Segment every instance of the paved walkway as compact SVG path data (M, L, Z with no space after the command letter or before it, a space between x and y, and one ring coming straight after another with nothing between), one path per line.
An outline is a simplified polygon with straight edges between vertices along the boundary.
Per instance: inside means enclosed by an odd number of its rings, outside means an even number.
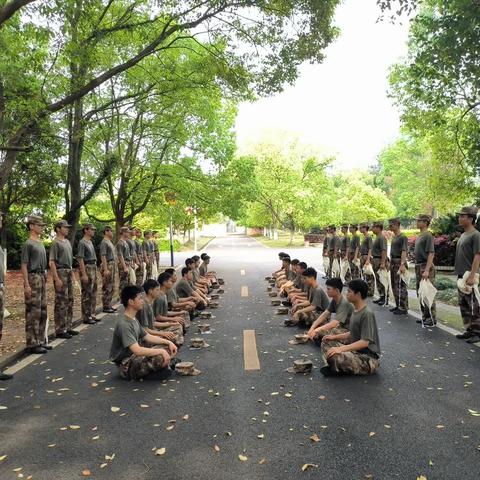
M173 377L169 382L123 382L107 359L115 316L105 317L102 323L83 330L77 338L67 341L18 372L12 382L0 384L0 478L59 479L93 478L98 479L264 479L311 478L326 480L373 479L415 479L422 474L428 479L477 479L480 462L480 416L473 416L469 410L480 412L480 351L439 329L422 330L412 318L398 318L375 306L380 330L383 358L379 374L369 378L323 378L317 370L321 365L319 350L310 345L292 347L287 342L297 330L283 328L283 317L276 316L269 303L263 278L277 267L276 253L245 237L233 236L216 239L207 249L212 257L212 268L220 272L227 282L220 309L213 311L212 333L206 337L211 347L200 352L182 348L180 358L194 361L204 374L197 377ZM244 330L254 330L260 370L244 371ZM310 376L294 376L284 371L294 359L306 356L312 359L316 367ZM304 249L297 253L313 267L320 264L320 251ZM315 465L302 472L304 464Z

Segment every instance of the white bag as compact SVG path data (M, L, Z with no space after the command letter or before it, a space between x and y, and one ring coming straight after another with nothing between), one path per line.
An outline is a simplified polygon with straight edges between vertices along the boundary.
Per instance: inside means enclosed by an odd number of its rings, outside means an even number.
M128 267L129 273L129 280L130 284L135 285L136 283L136 276L135 272L131 266Z
M350 270L350 264L348 260L349 259L342 259L341 264L340 278L342 281L342 283L345 283L345 279L347 275Z
M422 279L420 282L418 292L419 303L425 307L429 309L431 319L432 317L431 310L435 297L437 293L437 289L434 286L429 279ZM422 327L424 327L423 316L422 317Z
M331 277L334 278L338 278L340 275L340 266L339 262L337 258L334 258L332 262Z

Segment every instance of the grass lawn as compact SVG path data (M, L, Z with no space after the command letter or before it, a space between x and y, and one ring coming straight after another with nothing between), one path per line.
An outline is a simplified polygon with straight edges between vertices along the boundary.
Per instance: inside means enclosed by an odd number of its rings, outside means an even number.
M255 236L251 237L254 238L264 245L271 248L296 247L304 247L304 239L303 235L299 234L295 234L293 239L293 243L290 245L290 234L281 232L279 232L278 236L278 240L272 240L267 237L263 236Z
M216 237L200 237L197 242L197 246L198 250L200 250L210 241ZM194 248L194 241L190 240L180 247L180 251L192 251Z
M448 309L442 308L442 304L437 301L437 320L446 325L456 329L463 332L463 323L459 309L457 314ZM417 313L421 313L418 299L413 298L409 298L409 305L410 309L416 311Z

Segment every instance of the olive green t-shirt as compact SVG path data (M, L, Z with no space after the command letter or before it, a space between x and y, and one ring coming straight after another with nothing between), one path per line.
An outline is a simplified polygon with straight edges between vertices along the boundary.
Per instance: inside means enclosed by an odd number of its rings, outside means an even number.
M126 263L131 262L131 254L129 244L124 239L120 239L117 243L116 248L118 257L122 257Z
M373 353L380 357L381 353L378 332L375 316L373 312L366 307L364 307L361 311L353 311L351 316L348 328L350 332L350 344L360 340L365 340L369 342L369 345L366 351L360 350L359 353Z
M415 261L417 265L426 264L430 253L434 253L435 249L434 248L434 241L433 236L430 232L426 231L417 238L415 242Z
M64 269L71 269L73 261L73 254L71 244L69 240L65 239L62 240L55 238L52 243L49 252L49 260L54 261L57 268Z
M136 247L135 242L131 239L127 239L126 241L128 244L130 253L130 257L133 258L136 254Z
M368 251L372 249L372 245L373 241L371 235L366 235L362 241L361 243L361 247L360 252L362 256L364 255L368 255Z
M186 279L182 278L177 282L177 283L174 288L175 288L177 293L180 298L184 298L192 296L194 290Z
M165 293L162 292L158 298L153 302L153 311L155 319L158 315L164 316L167 316L168 310L168 304L167 299Z
M109 240L107 239L103 239L100 244L100 256L105 256L106 261L109 262L114 261L116 257L115 253L115 249L113 243Z
M332 235L332 236L329 241L328 247L328 251L331 252L332 252L336 249L338 250L340 247L340 239L338 235Z
M28 239L22 247L21 258L21 263L27 265L28 272L37 271L46 271L47 265L47 257L45 248L42 242L30 239Z
M319 284L317 287L313 288L309 291L308 297L310 304L316 307L317 312L323 312L328 308L329 302L328 298L323 288Z
M132 319L123 314L117 319L115 327L110 352L110 360L118 364L124 359L132 355L132 353L129 347L134 344L139 342L147 334L136 318Z
M408 250L408 241L406 236L402 233L398 235L394 236L391 243L391 247L390 254L391 258L400 258L402 254L403 251L407 252Z
M357 234L356 234L352 236L350 243L350 250L353 254L357 248L360 248L360 236Z
M204 263L202 263L199 268L199 271L200 275L205 277L207 275L208 269L208 265Z
M347 249L349 249L350 245L350 238L346 235L341 238L340 249L342 253L346 253Z
M381 257L382 253L382 252L387 250L387 243L385 238L381 232L379 235L378 234L372 244L372 256L375 258Z
M177 293L175 287L173 287L166 291L166 293L167 301L169 305L176 303L178 303L179 298Z
M77 253L76 257L81 258L86 262L92 262L97 260L95 249L93 244L91 240L85 240L83 237L78 244Z
M352 304L349 302L342 296L338 303L332 299L328 307L328 311L332 314L334 314L334 319L338 321L343 328L348 328L349 322L354 309Z
M467 233L468 232L464 232L459 239L456 246L455 269L455 273L459 276L463 276L466 271L470 271L472 266L473 260L475 255L480 252L480 232L475 229Z
M147 328L153 330L154 328L154 323L155 319L152 305L144 299L144 304L142 309L138 311L136 317L138 321L143 328Z

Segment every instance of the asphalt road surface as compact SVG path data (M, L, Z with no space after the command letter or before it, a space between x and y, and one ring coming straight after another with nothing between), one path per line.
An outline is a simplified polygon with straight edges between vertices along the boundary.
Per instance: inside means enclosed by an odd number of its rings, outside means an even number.
M283 327L284 316L277 316L267 295L265 277L278 267L277 252L241 235L215 239L206 249L212 257L212 266L227 282L220 309L213 310L212 333L204 336L211 347L198 351L183 347L178 355L184 360L193 360L203 374L195 377L173 377L168 381L125 382L117 376L115 367L107 361L116 315L105 317L100 324L84 329L76 338L64 342L16 373L14 381L0 383L0 479L67 479L257 479L416 479L422 475L428 479L480 479L480 417L474 414L480 411L480 350L439 329L422 330L412 317L396 318L386 310L375 306L383 354L379 373L371 377L323 378L318 369L323 365L318 348L311 345L290 346L287 341L299 330ZM260 370L244 371L244 330L254 330ZM292 375L285 371L296 358L310 357L316 365L311 375ZM320 249L291 250L291 254L315 267L320 267ZM194 336L194 325L187 338Z

